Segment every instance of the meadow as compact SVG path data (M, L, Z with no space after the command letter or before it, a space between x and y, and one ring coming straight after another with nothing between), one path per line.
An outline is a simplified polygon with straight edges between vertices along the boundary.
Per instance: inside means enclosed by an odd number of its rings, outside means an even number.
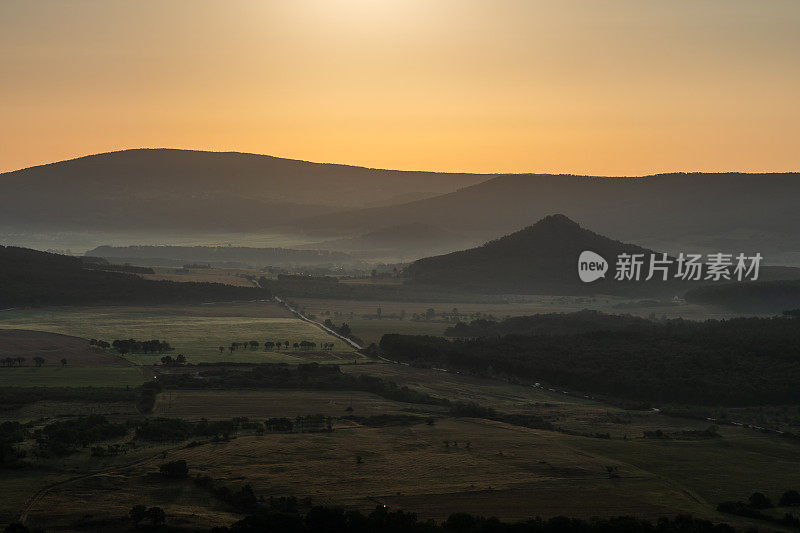
M441 336L446 329L460 320L467 322L480 317L498 321L510 317L547 313L566 313L589 309L597 310L613 314L629 314L637 316L655 318L680 318L697 320L730 318L737 315L729 311L677 301L635 300L609 296L585 297L579 296L507 295L504 302L491 303L459 302L409 302L288 298L297 308L313 315L320 321L329 318L337 324L346 322L356 336L363 340L365 345L379 342L383 334L391 333ZM431 319L413 319L414 313L421 317L431 308L436 315ZM377 311L380 307L382 318L378 318Z
M209 438L158 445L141 441L124 456L94 458L86 448L63 458L29 457L33 468L7 470L7 495L0 504L0 522L9 522L24 508L28 526L49 529L128 528L127 513L134 504L157 505L166 511L168 525L199 528L230 524L242 516L190 480L170 481L158 476L158 465L168 460L186 459L191 477L204 474L233 489L249 483L259 496L295 496L317 504L369 511L379 504L440 520L460 510L510 520L561 515L580 517L630 515L653 519L685 513L746 528L762 523L716 512L720 501L745 499L758 490L775 499L785 490L800 488L796 467L799 441L728 424L715 429L712 436L695 437L710 429L710 420L670 417L654 410L627 410L559 391L442 371L378 362L360 355L314 326L299 320L271 301L182 307L90 307L3 311L2 329L33 329L83 338L157 338L168 341L191 362L216 361L265 362L339 362L344 373L374 376L452 402L472 402L511 415L538 415L555 430L532 429L496 420L452 416L448 407L405 403L358 391L277 389L168 389L158 394L152 413L139 413L134 402L40 401L2 412L1 420L33 421L34 427L95 412L119 422L149 417L220 420L243 417L262 424L266 419L321 414L333 418L332 433L265 433L244 429L230 440ZM298 299L296 303L320 320L350 323L354 333L373 343L388 331L440 334L454 322L441 314L457 306L459 317L504 316L589 307L598 300L542 297L502 304L451 304L320 301ZM0 385L76 385L134 387L162 372L195 370L147 367L161 357L132 354L130 366L47 365L0 368ZM335 353L225 350L221 357L216 346L252 340L336 342ZM364 420L379 414L400 420L378 428ZM412 321L409 316L435 308L435 319ZM42 350L58 344L59 339L42 338ZM625 301L600 302L611 312ZM645 435L660 431L670 437L656 440ZM682 309L684 304L662 304L664 309ZM27 440L22 446L31 453L36 443ZM380 304L383 318L372 317ZM117 442L132 442L132 432ZM389 318L405 311L405 319ZM81 347L74 345L76 362Z
M147 380L142 369L132 366L45 366L41 367L29 366L9 367L0 368L0 387L17 387L21 386L32 387L50 386L55 387L82 387L86 386L97 387L137 387Z
M139 340L157 339L169 342L174 349L169 355L183 354L190 363L210 362L283 363L294 363L312 360L319 362L341 362L344 353L348 354L344 359L350 361L358 357L346 343L338 341L318 328L295 318L273 302L249 302L245 303L215 304L180 307L170 306L148 307L65 307L34 309L8 310L0 313L0 328L36 330L108 341L132 338ZM292 349L279 351L239 349L232 352L227 348L234 342L248 342L253 339L261 344L267 341L298 342L305 340L319 344L333 342L335 348L329 353L306 353ZM126 358L138 365L160 364L161 354L127 354ZM222 354L218 346L224 346Z

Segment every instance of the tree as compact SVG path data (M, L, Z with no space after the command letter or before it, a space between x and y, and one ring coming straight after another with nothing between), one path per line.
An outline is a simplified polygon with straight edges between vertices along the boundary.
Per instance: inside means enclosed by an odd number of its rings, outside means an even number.
M45 360L45 359L39 356L37 356L33 358L33 359L35 363L36 367L40 367L44 364Z
M176 460L160 465L159 468L160 472L164 477L176 479L184 478L188 476L188 467L185 460Z
M178 354L176 357L175 361L180 364L182 364L186 363L186 357L182 354Z
M428 308L425 313L425 319L428 320L432 320L434 317L435 319L435 310L432 308Z
M258 348L259 344L259 342L254 340L249 341L250 350L255 350Z
M159 507L152 507L147 510L147 517L155 527L164 524L166 519L165 512Z
M377 316L379 320L382 318L382 311L381 307L378 307L377 310Z
M129 512L129 516L136 526L142 521L148 517L147 508L143 505L136 505L131 508Z
M779 501L779 505L783 507L796 507L800 506L800 493L795 490L789 490L784 492Z
M60 361L62 365L62 366L66 366L68 361L67 360L66 358L62 358Z
M755 492L750 496L748 500L751 507L757 509L764 509L771 508L773 505L769 498L764 495L764 494L759 492Z

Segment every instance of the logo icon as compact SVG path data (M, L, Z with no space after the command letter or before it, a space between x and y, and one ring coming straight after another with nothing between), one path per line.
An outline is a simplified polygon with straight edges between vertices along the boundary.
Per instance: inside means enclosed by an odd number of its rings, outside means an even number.
M603 257L596 253L591 251L583 251L580 255L578 261L578 273L581 281L588 283L604 277L608 269L608 263Z

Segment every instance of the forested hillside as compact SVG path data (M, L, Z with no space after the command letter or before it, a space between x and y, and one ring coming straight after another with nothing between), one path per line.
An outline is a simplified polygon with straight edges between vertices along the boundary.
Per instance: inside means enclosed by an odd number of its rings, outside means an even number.
M58 305L152 303L194 302L266 298L270 296L268 291L256 288L236 287L215 283L185 283L145 280L133 274L86 269L81 258L71 257L21 248L0 246L0 308L21 306L54 304Z
M735 406L741 405L800 403L800 318L743 318L724 321L691 322L680 320L646 323L632 329L527 335L511 335L452 341L437 337L424 336L384 335L379 346L386 357L415 364L449 368L479 374L542 382L552 386L615 398L648 402ZM586 327L595 328L596 321L590 317Z

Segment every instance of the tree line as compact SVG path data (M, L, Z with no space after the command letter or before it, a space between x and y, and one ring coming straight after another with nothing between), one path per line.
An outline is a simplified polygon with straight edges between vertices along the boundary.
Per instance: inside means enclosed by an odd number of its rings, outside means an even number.
M255 340L250 341L232 342L228 347L229 354L239 350L246 350L255 351L262 347L264 351L276 351L294 349L295 351L299 350L306 351L315 350L318 346L325 351L329 351L334 349L336 343L330 342L326 342L318 344L313 341L304 340L292 342L288 340L280 341L281 340L268 341L264 341L263 344ZM225 346L220 345L218 348L219 353L223 354L225 350Z
M543 382L585 393L636 401L732 406L800 403L800 351L800 319L777 318L746 318L721 321L691 322L678 319L661 322L649 322L623 330L593 330L575 333L522 335L508 334L503 336L448 340L440 337L387 334L380 341L379 351L388 358L418 365L442 367L507 379Z

